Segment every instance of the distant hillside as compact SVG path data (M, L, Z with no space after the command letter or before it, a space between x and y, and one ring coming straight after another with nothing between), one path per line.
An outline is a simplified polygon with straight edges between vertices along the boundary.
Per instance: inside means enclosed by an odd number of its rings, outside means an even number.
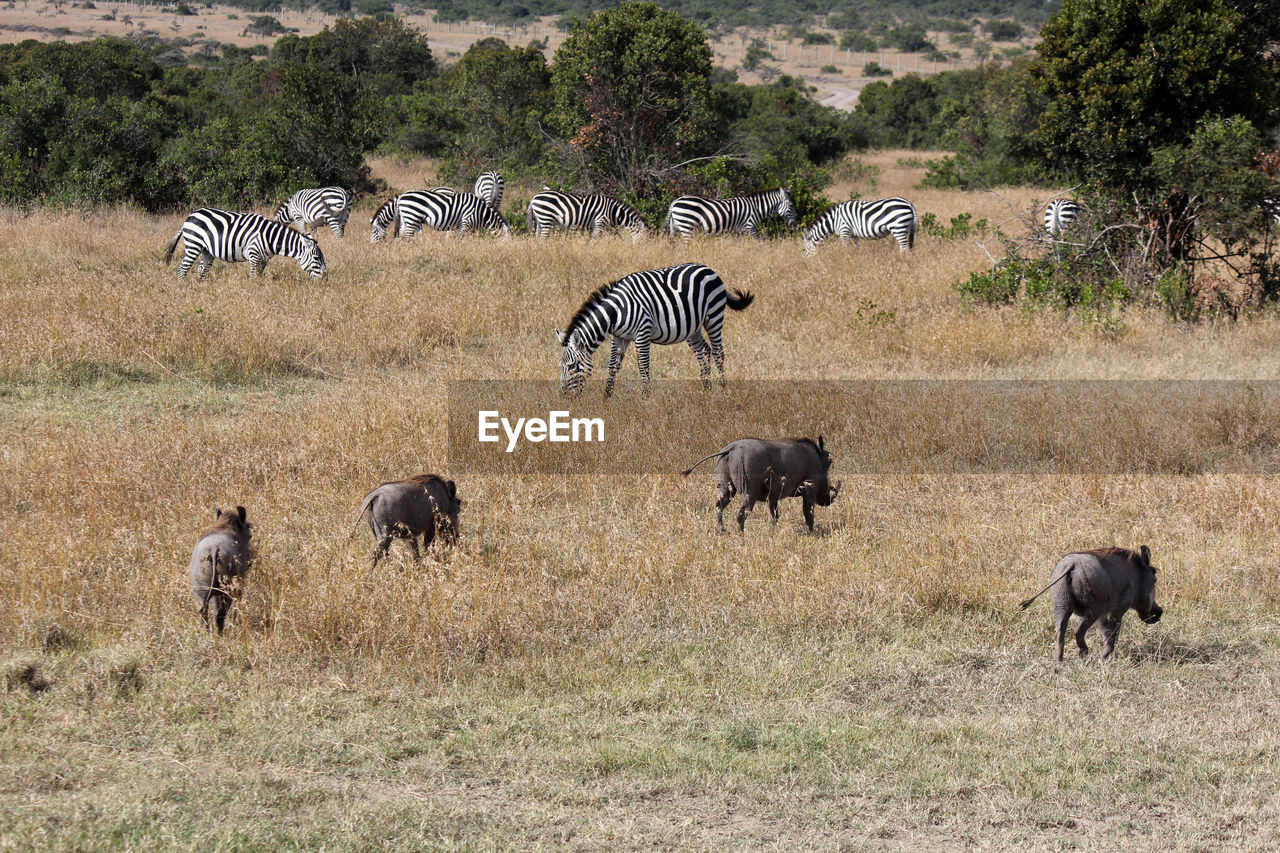
M665 0L660 4L711 29L825 24L834 29L854 31L888 27L899 22L918 22L926 25L941 18L970 24L975 19L1012 19L1036 30L1061 5L1059 0L915 0L693 0ZM349 14L376 15L385 13L434 11L439 21L481 20L493 23L522 23L549 16L563 18L563 23L618 4L609 0L438 0L431 2L394 3L386 0L231 0L231 4L258 13L286 8L314 8L327 14Z

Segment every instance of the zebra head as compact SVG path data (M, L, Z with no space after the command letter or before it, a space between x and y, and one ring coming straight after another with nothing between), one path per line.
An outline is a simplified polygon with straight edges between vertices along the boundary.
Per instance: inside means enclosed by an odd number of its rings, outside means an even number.
M313 279L317 279L327 274L327 266L320 248L316 240L308 235L301 235L301 247L297 259L301 268L309 273Z
M397 200L393 198L380 206L371 219L371 243L377 243L386 237L388 226L392 221L397 219Z
M794 201L789 191L785 188L779 188L780 199L774 211L778 215L783 217L786 221L789 227L794 227L797 223L797 214Z
M585 379L591 375L593 365L592 354L580 346L571 334L567 336L557 328L556 333L558 342L563 346L560 358L561 388L566 394L575 395L580 393Z
M815 225L803 231L802 249L805 256L813 256L816 252L818 244L816 222Z

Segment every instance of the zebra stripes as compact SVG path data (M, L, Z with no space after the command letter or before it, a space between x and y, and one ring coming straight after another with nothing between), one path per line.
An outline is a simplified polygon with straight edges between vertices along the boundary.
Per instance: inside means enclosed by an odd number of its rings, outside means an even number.
M892 234L902 252L908 252L912 249L918 221L915 209L911 203L899 197L877 200L852 200L836 205L824 213L803 235L803 250L805 255L814 255L818 245L829 236L836 235L845 243L858 238L878 239Z
M486 172L478 176L474 186L474 194L487 202L495 211L499 210L504 191L504 182L500 173L494 172Z
M1044 216L1044 228L1049 235L1055 237L1071 226L1078 218L1082 208L1078 202L1072 199L1060 198L1050 202L1046 208Z
M585 379L592 371L592 357L606 336L613 335L605 393L611 395L626 349L635 342L641 380L648 387L650 344L669 345L687 341L698 360L702 382L709 385L712 358L724 384L724 353L721 335L725 307L741 312L753 302L753 295L736 290L730 296L717 272L701 264L688 263L661 269L637 272L595 290L575 314L564 333L557 331L557 337L563 348L560 359L562 389L573 394L580 392Z
M210 208L202 208L190 214L167 246L164 258L166 265L170 262L180 239L184 241L184 255L178 270L179 279L183 278L198 257L200 261L198 272L202 280L214 259L232 262L249 261L251 278L264 269L268 260L275 255L286 255L295 259L301 268L315 278L325 275L327 270L323 255L316 240L285 225L252 213L236 213Z
M407 191L385 202L371 218L371 243L377 243L386 237L389 226L394 237L413 236L425 227L443 231L455 231L460 234L481 228L500 234L505 240L510 234L509 225L497 211L477 195L444 189Z
M639 241L645 233L645 223L639 213L627 205L613 198L599 194L581 195L559 192L545 187L529 201L527 216L530 231L536 233L540 239L546 240L553 227L589 231L592 239L598 237L605 229L624 228L631 230L634 241Z
M338 238L342 238L350 212L351 200L349 193L344 188L332 187L301 189L284 202L275 211L271 219L286 223L295 222L302 232L313 235L318 226L327 225Z
M743 197L723 199L708 199L696 196L683 196L674 200L669 207L665 228L671 235L687 238L697 231L714 234L743 232L759 239L758 224L769 215L776 214L785 218L789 226L794 226L797 218L794 202L789 192L784 187Z

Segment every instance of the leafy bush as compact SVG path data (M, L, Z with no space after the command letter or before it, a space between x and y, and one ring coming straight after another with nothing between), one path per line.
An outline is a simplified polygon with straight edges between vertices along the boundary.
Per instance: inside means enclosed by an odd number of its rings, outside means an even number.
M1011 20L990 20L982 23L982 28L993 41L1014 41L1022 37L1024 30L1021 24Z
M894 71L881 67L880 63L874 60L865 64L863 70L863 76L868 77L877 77L892 76Z
M849 50L857 52L865 52L877 50L879 46L879 42L871 36L863 32L857 31L847 31L842 36L839 45L840 50Z

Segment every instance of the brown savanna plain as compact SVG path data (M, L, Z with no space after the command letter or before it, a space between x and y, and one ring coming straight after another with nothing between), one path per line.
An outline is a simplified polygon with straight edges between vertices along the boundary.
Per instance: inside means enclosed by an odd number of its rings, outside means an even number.
M331 274L313 283L285 258L251 281L245 265L218 265L203 285L162 265L161 250L182 219L119 211L0 213L0 634L6 686L0 697L0 849L77 849L1275 849L1279 843L1280 495L1274 478L1252 473L854 476L809 536L793 500L774 529L759 508L743 536L713 534L711 476L467 478L445 469L445 385L450 379L556 377L553 334L594 286L632 270L698 259L758 298L725 324L731 378L1274 378L1280 365L1280 322L1271 311L1228 324L1176 325L1155 308L1131 308L1106 325L1051 311L966 307L949 283L989 262L975 243L922 236L908 258L886 241L827 245L806 261L797 241L531 240L450 239L437 234L370 246L365 199L343 241L320 234ZM1165 620L1153 627L1128 618L1113 662L1052 664L1049 603L1017 611L1063 552L1112 543L1153 547ZM414 563L401 548L370 570L371 537L350 525L359 499L377 482L426 470L457 476L464 501L461 544ZM214 506L247 505L260 557L225 637L207 637L189 595L185 560ZM945 222L962 211L997 222L1051 193L1026 187L990 194L914 190L922 172L888 152L862 157L879 175L837 183L831 196L903 194ZM429 163L378 161L377 171L399 189L433 184ZM697 368L687 347L655 348L655 377L693 378ZM689 462L708 451L690 399ZM634 394L617 399L618 416L643 417L645 401ZM829 414L816 400L794 429Z

